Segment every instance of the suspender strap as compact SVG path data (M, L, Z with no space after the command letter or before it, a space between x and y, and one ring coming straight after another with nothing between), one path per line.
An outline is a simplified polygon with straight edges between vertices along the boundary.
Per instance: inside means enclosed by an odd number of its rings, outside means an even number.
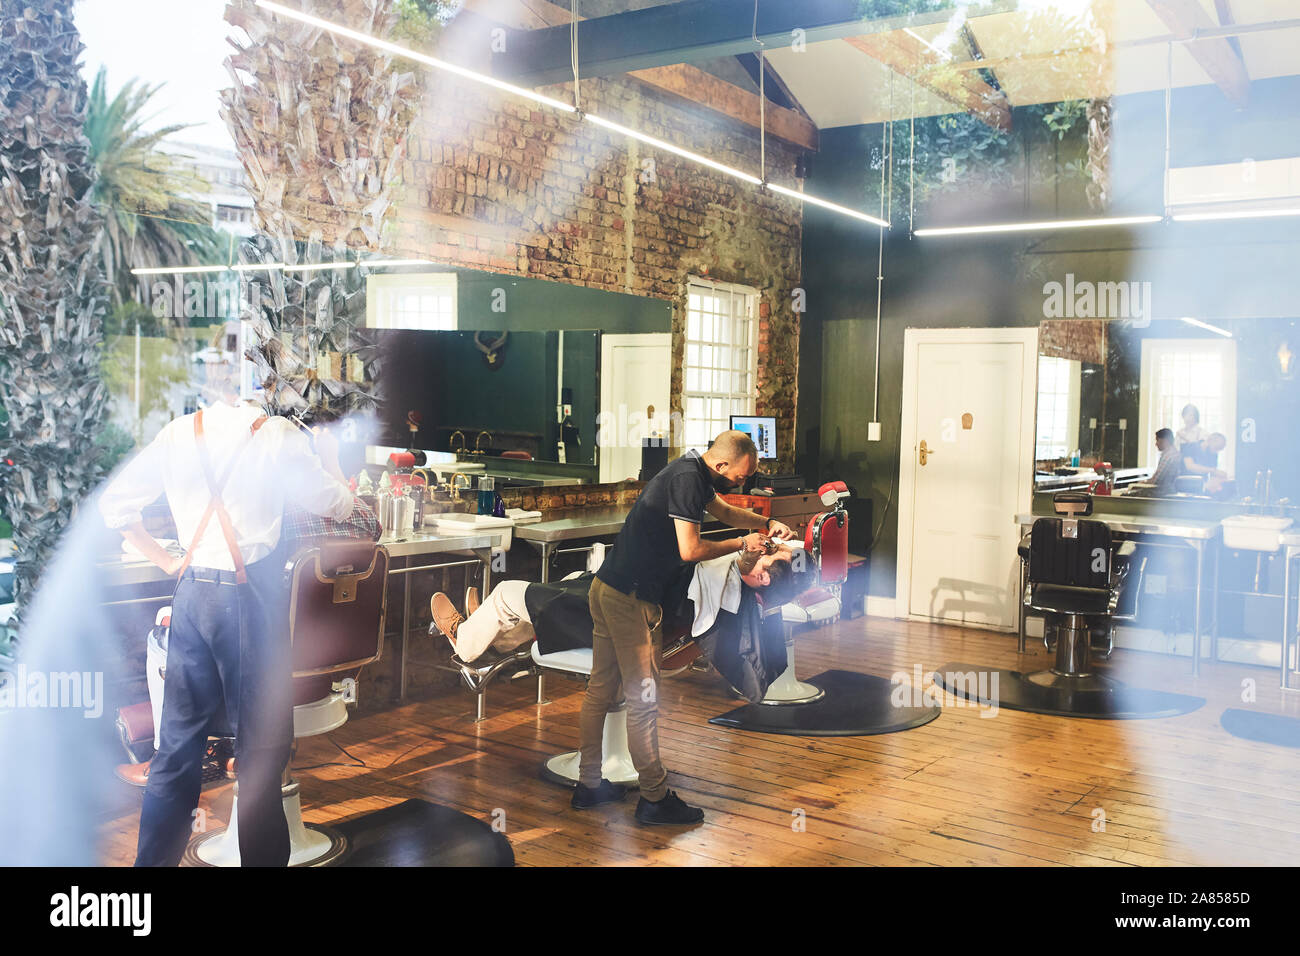
M192 542L178 572L178 578L185 573L214 513L217 515L221 529L234 564L237 583L246 583L247 579L245 566L233 524L221 499L221 492L234 470L240 457L260 428L267 420L266 416L259 417L250 427L250 434L236 450L230 461L225 473L218 479L213 470L205 443L202 419L203 411L199 410L195 417L195 439L198 456L212 497L199 522Z

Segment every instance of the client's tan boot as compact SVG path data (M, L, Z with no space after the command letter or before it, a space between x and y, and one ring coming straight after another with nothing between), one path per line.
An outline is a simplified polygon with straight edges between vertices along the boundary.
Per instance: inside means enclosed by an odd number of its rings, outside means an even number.
M480 605L479 593L477 587L468 587L465 593L465 605L467 617L473 615Z
M465 620L454 606L446 594L442 592L436 592L431 599L431 613L434 623L449 641L454 651L456 647L456 634L459 624Z

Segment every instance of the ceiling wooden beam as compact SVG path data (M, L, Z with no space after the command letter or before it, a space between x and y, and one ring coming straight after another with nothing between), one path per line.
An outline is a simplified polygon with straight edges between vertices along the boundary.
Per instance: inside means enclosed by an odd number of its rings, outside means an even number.
M656 89L676 95L756 129L760 126L760 103L757 95L713 76L688 63L629 72L627 75ZM818 129L810 120L796 111L778 106L770 101L766 105L765 126L766 134L813 151L818 149Z
M628 72L628 76L655 89L678 96L757 130L760 125L760 105L758 95L714 76L689 64L677 64ZM570 11L546 0L528 0L527 4L515 0L469 0L465 7L484 16L510 16L515 24L534 26L560 26L569 23ZM812 151L818 150L818 129L809 118L797 111L778 106L769 100L766 106L766 134Z
M995 128L1009 130L1011 126L1011 113L1005 95L970 73L953 70L940 55L920 40L903 31L891 32L844 38L846 42L898 73Z
M1174 37L1185 42L1186 49L1231 102L1243 108L1249 99L1250 79L1244 64L1226 38L1213 39L1197 38L1198 31L1220 27L1209 16L1197 0L1147 0L1148 4L1170 30Z

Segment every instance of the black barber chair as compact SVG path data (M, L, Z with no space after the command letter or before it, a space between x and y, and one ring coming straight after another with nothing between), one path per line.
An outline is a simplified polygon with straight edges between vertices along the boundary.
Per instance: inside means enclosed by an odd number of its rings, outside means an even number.
M1204 704L1203 698L1134 688L1096 671L1093 655L1093 633L1104 634L1109 649L1113 647L1112 631L1116 623L1135 619L1145 559L1135 559L1135 545L1129 541L1117 547L1106 522L1087 519L1092 513L1092 495L1075 492L1059 492L1053 497L1057 517L1039 517L1018 550L1026 566L1023 608L1044 615L1044 645L1056 653L1052 667L1028 674L1010 670L993 670L960 663L947 663L936 676L936 682L953 694L985 705L1052 715L1109 719L1162 717L1190 712Z

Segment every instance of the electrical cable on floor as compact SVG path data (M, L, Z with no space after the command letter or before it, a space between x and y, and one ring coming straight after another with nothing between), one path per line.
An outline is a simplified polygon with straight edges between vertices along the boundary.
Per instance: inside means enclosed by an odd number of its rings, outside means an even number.
M291 770L295 772L312 770L327 767L357 767L365 769L373 769L361 759L354 756L344 747L335 740L331 734L326 734L326 739L342 753L356 763L349 764L334 761L311 765L291 767Z

